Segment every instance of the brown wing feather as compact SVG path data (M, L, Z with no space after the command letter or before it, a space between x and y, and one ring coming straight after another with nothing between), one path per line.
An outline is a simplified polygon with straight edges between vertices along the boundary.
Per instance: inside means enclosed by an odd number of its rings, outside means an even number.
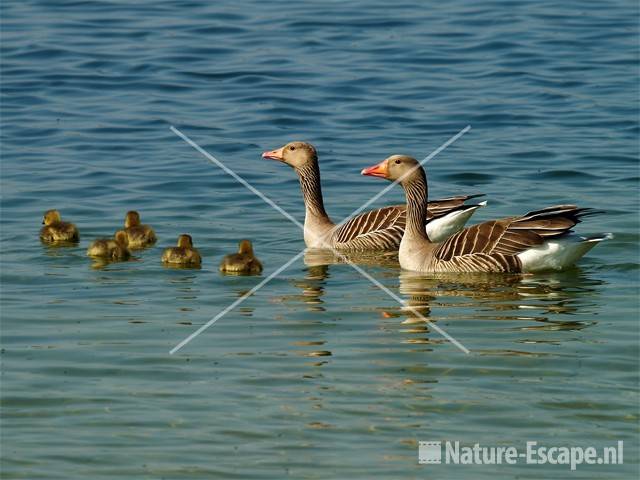
M595 212L589 209L582 209L572 205L560 205L530 212L520 217L513 217L489 221L463 229L438 246L434 253L436 259L443 261L450 261L459 257L476 254L513 256L525 250L541 244L547 239L561 236L569 232L572 227L579 223L581 217Z
M350 219L339 227L334 234L335 247L347 249L394 248L399 244L405 227L406 217L406 210L397 206L392 206L370 211Z
M335 246L342 249L378 249L382 248L393 249L398 248L406 223L406 205L395 205L370 211L352 218L337 228L334 234ZM467 200L481 196L484 194L458 196L428 201L427 221L442 217L454 211L469 207L464 203Z
M510 219L503 219L484 222L464 229L452 236L437 247L434 254L437 259L446 261L451 260L456 257L477 253L490 254L509 227Z

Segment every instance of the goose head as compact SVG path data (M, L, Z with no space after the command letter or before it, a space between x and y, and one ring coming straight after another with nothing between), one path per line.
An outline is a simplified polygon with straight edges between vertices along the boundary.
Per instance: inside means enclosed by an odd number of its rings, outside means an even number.
M191 235L183 234L178 237L177 244L177 246L183 248L191 248L193 247L193 243Z
M130 211L126 213L125 222L125 228L129 228L131 227L140 225L141 222L139 213L136 211Z
M299 169L311 164L317 162L317 153L315 148L309 143L299 141L295 141L289 143L278 149L262 153L262 158L280 161L289 165L295 169Z
M425 180L425 173L419 162L415 158L404 155L393 155L373 166L363 169L361 172L362 175L384 178L390 181L402 184L410 183L420 179Z
M45 212L43 219L42 224L48 226L57 223L61 222L61 218L60 214L58 210L53 209Z

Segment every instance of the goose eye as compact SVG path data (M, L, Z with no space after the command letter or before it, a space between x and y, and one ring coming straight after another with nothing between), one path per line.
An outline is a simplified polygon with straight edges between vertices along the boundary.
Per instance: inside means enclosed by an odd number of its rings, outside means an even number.
M294 151L295 150L295 146L290 146L289 149L290 151Z
M395 164L399 165L401 162L399 159L396 159L395 162Z

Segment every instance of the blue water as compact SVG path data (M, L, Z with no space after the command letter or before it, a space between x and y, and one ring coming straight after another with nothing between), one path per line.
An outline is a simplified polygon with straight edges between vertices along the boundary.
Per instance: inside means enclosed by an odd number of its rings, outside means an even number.
M536 465L456 466L418 464L418 441L444 440L522 447L528 439L550 446L608 446L624 440L624 465L579 466L571 478L638 478L638 178L638 4L632 1L492 2L273 1L215 2L190 0L125 3L117 1L2 1L2 312L2 478L324 478L567 478L568 466ZM472 130L427 164L431 196L483 192L490 203L471 220L478 221L565 202L607 210L577 226L580 233L614 232L616 238L597 247L572 271L523 279L416 278L401 272L393 260L362 267L395 294L423 308L423 313L472 351L466 355L347 265L314 266L299 260L174 355L168 353L174 346L304 248L298 228L168 130L174 125L301 221L304 211L294 171L259 157L261 152L298 138L314 143L320 154L326 208L337 222L385 186L378 180L359 176L359 170L397 152L422 158L469 124ZM113 234L131 208L158 231L158 246L136 254L136 261L95 269L84 254L90 239ZM38 241L41 215L52 207L81 228L81 244L71 248L47 248ZM250 238L266 269L262 277L224 277L216 265L244 237ZM182 233L190 233L205 259L202 270L170 270L160 266L160 253ZM402 202L402 191L394 188L375 205Z

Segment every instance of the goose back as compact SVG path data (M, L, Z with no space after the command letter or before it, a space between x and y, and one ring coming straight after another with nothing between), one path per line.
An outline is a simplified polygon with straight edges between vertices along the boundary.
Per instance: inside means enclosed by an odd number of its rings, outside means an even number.
M475 271L517 273L522 271L522 263L517 255L527 250L542 245L545 241L566 235L579 222L581 217L595 213L592 209L580 208L574 205L558 205L527 213L519 217L512 217L484 222L464 229L434 248L429 267L435 271L451 271L470 272Z

